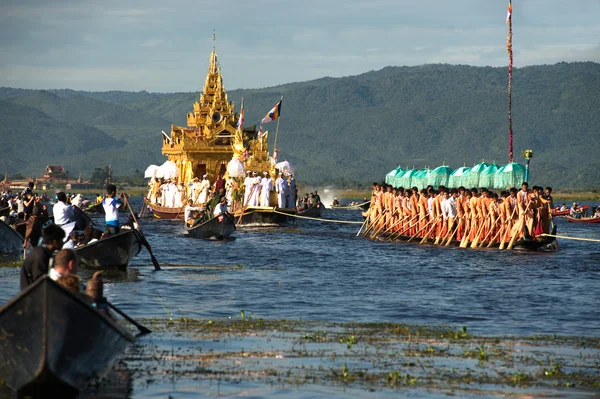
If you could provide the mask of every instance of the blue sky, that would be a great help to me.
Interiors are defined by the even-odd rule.
[[[354,75],[388,66],[415,65],[434,63],[503,66],[508,62],[505,48],[507,0],[344,0],[306,0],[291,2],[268,0],[239,1],[227,0],[161,0],[86,0],[70,1],[4,0],[0,5],[0,86],[43,89],[62,88],[97,91],[122,90],[164,92],[199,91],[204,83],[209,54],[212,49],[212,30],[216,30],[216,45],[227,90],[266,87],[285,83],[315,79],[326,76],[337,77]],[[562,61],[600,61],[600,0],[514,0],[513,6],[515,66],[556,63]]]

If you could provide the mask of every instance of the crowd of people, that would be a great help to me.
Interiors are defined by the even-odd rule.
[[[220,173],[212,184],[207,175],[203,175],[202,179],[194,178],[186,185],[182,182],[178,184],[176,179],[160,179],[152,178],[150,182],[147,197],[151,202],[161,206],[177,208],[190,206],[188,201],[192,200],[192,207],[204,207],[215,195],[220,197],[225,196],[228,206],[233,207],[234,190],[239,190],[243,193],[240,202],[242,207],[268,207],[272,206],[270,198],[274,190],[277,197],[277,207],[282,208],[293,208],[297,200],[297,188],[293,174],[286,174],[280,172],[274,182],[268,171],[263,172],[261,177],[257,172],[247,171],[240,188],[232,178],[226,181]]]
[[[449,189],[441,185],[436,189],[431,186],[421,190],[416,187],[409,189],[395,188],[390,185],[374,183],[370,207],[367,213],[370,229],[374,233],[386,233],[398,236],[422,237],[435,238],[437,242],[447,242],[457,240],[465,243],[480,242],[507,242],[514,239],[519,240],[527,234],[532,237],[550,232],[551,212],[553,208],[552,189],[534,186],[530,189],[527,183],[523,183],[520,191],[515,188],[497,194],[485,188],[478,188],[467,189],[463,187]]]

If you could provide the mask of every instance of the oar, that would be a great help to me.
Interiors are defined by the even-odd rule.
[[[490,229],[486,236],[484,238],[479,245],[480,248],[483,247],[485,241],[489,239],[491,234],[493,231],[494,227],[497,223],[500,216],[498,215],[492,222],[490,225]],[[489,241],[492,242],[492,240]]]
[[[463,220],[463,218],[460,218],[458,222],[456,227],[452,233],[448,238],[445,244],[445,246],[449,246],[452,241],[453,238],[462,224]]]
[[[513,248],[516,238],[521,231],[523,229],[525,220],[526,214],[532,202],[530,201],[525,210],[522,216],[519,221],[518,227],[511,238],[511,239],[507,247],[509,250]]]
[[[247,198],[241,209],[240,216],[238,220],[238,224],[242,224],[242,218],[244,214],[245,209],[252,196],[255,189],[258,185],[259,184],[253,184],[253,185]]]
[[[445,221],[442,218],[442,228],[441,226],[440,231],[435,240],[434,245],[438,245],[442,235],[443,227]],[[452,226],[450,226],[449,230],[451,230]]]
[[[360,235],[362,230],[368,222],[370,217],[370,214],[368,213],[358,232],[356,236],[358,236]]]
[[[152,250],[150,245],[146,239],[141,229],[141,226],[138,221],[134,213],[126,196],[124,196],[124,200],[135,222],[138,226],[138,230],[139,234],[138,236],[141,242],[150,254],[152,263],[153,263],[155,271],[161,270],[159,263],[153,254]]]
[[[379,222],[379,221],[385,213],[383,212],[379,215],[370,223],[369,224],[363,233],[363,236],[366,236],[371,229],[373,229],[377,222]]]
[[[140,324],[133,319],[121,310],[111,303],[107,301],[106,300],[107,305],[116,312],[136,327],[137,327],[140,332],[140,335],[145,335],[151,333],[152,331],[146,327]]]
[[[419,215],[416,215],[410,219],[405,223],[408,226],[403,228],[405,229],[395,233],[390,236],[390,240],[396,239],[398,237],[402,235],[418,224],[419,222],[418,217],[419,219]],[[410,216],[407,216],[403,218],[407,218]]]
[[[433,225],[423,236],[420,243],[418,244],[425,244],[429,238],[429,237],[439,222],[442,215],[440,214],[434,219],[433,220]],[[412,238],[411,236],[411,240],[419,233],[417,232]]]
[[[485,225],[486,220],[482,218],[482,220],[479,229],[476,234],[473,241],[472,241],[470,246],[471,248],[475,248],[478,247],[480,237],[483,231],[483,229]]]
[[[515,206],[512,213],[511,214],[510,218],[507,218],[506,223],[506,227],[504,233],[503,233],[499,248],[501,250],[503,250],[506,243],[506,237],[507,233],[509,230],[509,226],[512,226],[512,221],[515,213],[518,206]]]

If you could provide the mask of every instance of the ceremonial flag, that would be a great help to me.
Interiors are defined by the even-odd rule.
[[[244,121],[244,112],[243,107],[240,111],[239,119],[238,121],[237,128],[240,130],[242,130]]]
[[[281,110],[281,106],[282,100],[280,100],[269,112],[261,121],[261,124],[265,124],[275,120],[279,118]]]
[[[507,14],[506,23],[510,23],[509,22],[511,18],[512,12],[512,6],[511,1],[509,1]]]

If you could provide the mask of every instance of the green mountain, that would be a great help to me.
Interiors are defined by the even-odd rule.
[[[424,65],[415,67],[391,67],[346,78],[326,78],[261,89],[228,91],[229,99],[235,101],[237,110],[244,97],[246,125],[255,124],[284,96],[277,142],[280,157],[293,163],[299,180],[313,183],[366,182],[383,179],[385,173],[399,165],[421,168],[425,166],[436,167],[444,162],[454,168],[479,162],[483,159],[500,164],[508,162],[508,142],[506,68],[441,65]],[[161,130],[169,131],[171,122],[182,126],[199,93],[89,92],[66,90],[39,91],[8,88],[0,88],[0,136],[22,132],[23,125],[40,132],[46,129],[41,118],[33,118],[25,114],[8,118],[4,114],[14,112],[3,104],[28,107],[65,126],[63,140],[79,143],[93,131],[121,142],[101,145],[102,138],[93,140],[78,153],[49,154],[44,159],[4,148],[0,148],[0,170],[38,175],[47,163],[64,165],[88,175],[94,168],[110,163],[117,174],[127,174],[166,159],[160,154]],[[600,63],[585,62],[525,67],[513,71],[513,120],[515,161],[523,162],[521,151],[532,148],[535,154],[531,164],[532,183],[566,188],[600,187],[598,151],[600,147]],[[262,127],[269,130],[271,148],[275,137],[275,122]]]

